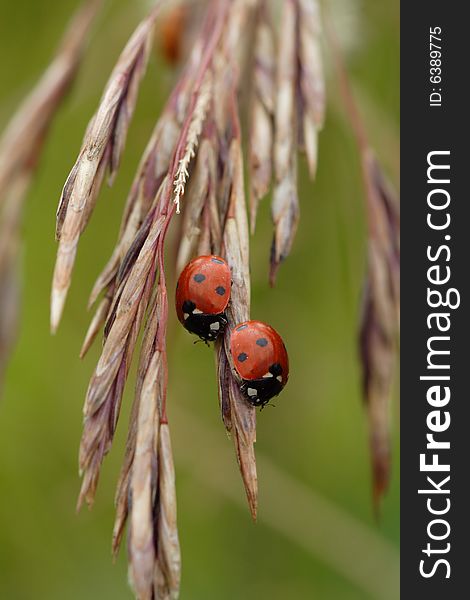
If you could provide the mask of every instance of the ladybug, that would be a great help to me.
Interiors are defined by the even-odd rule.
[[[231,275],[229,265],[220,256],[210,255],[208,256],[200,256],[189,262],[180,275],[176,289],[176,309],[179,320],[188,331],[197,335],[205,342],[214,341],[227,325],[227,320],[224,312],[230,300],[231,284]]]
[[[167,62],[172,66],[176,65],[180,62],[184,48],[184,36],[186,27],[188,24],[188,7],[181,5],[167,11],[165,15],[160,20],[160,28],[159,35],[160,49]]]
[[[240,388],[247,399],[252,405],[264,407],[271,398],[279,394],[287,383],[289,372],[288,354],[282,339],[278,333],[269,325],[259,321],[250,320],[237,325],[232,332],[230,342],[230,352],[235,370],[242,382]]]

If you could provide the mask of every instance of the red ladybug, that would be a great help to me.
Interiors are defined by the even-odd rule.
[[[234,367],[242,382],[240,389],[252,405],[264,407],[271,398],[279,394],[288,381],[289,367],[287,351],[280,335],[270,326],[262,322],[251,320],[237,325],[232,332],[230,343],[230,351]]]
[[[227,323],[224,312],[229,302],[231,289],[231,273],[228,265],[220,256],[211,255],[198,257],[189,262],[180,275],[176,290],[176,309],[179,320],[188,331],[197,335],[206,342],[215,340],[224,329]]]
[[[189,7],[181,5],[169,10],[160,18],[160,27],[157,35],[159,34],[160,49],[167,62],[172,66],[176,65],[180,62],[184,48],[184,36],[186,27],[188,24],[188,17]]]

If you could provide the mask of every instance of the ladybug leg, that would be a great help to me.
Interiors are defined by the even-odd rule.
[[[266,406],[272,407],[275,408],[276,406],[276,405],[269,402],[269,400],[266,400],[262,402],[260,406],[260,412],[266,408]]]

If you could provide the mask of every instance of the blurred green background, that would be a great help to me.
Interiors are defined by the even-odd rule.
[[[365,248],[362,190],[354,141],[327,61],[329,103],[326,125],[320,139],[320,161],[317,181],[311,185],[301,160],[301,222],[293,253],[281,270],[277,287],[272,291],[266,283],[271,234],[268,202],[264,202],[252,248],[252,316],[272,323],[283,335],[289,350],[292,370],[289,385],[275,404],[259,414],[257,452],[259,456],[260,512],[256,526],[250,520],[231,442],[226,437],[218,411],[213,354],[202,345],[194,346],[189,335],[172,320],[169,342],[169,407],[177,474],[179,528],[183,557],[182,600],[289,599],[361,600],[398,598],[399,494],[398,399],[393,404],[394,446],[392,482],[378,523],[372,515],[366,420],[360,397],[360,375],[356,354],[356,337]],[[62,185],[76,156],[85,127],[119,52],[149,3],[126,0],[109,0],[96,26],[78,80],[53,124],[37,176],[29,194],[24,224],[23,300],[20,336],[8,370],[0,412],[0,598],[7,600],[86,600],[132,598],[126,580],[125,547],[114,566],[110,554],[114,489],[121,461],[133,385],[129,382],[115,444],[104,465],[95,506],[77,515],[74,510],[78,490],[77,457],[85,390],[99,352],[99,342],[82,363],[77,356],[89,319],[85,306],[91,286],[110,253],[117,234],[122,207],[142,150],[174,79],[174,73],[154,54],[143,86],[120,172],[113,188],[104,190],[81,246],[63,322],[55,339],[48,334],[49,291],[56,248],[54,237],[55,210]],[[392,181],[398,186],[399,75],[399,1],[333,1],[330,13],[342,39],[347,40],[347,57],[356,95],[375,149]],[[67,21],[77,4],[76,0],[0,0],[0,129],[47,65]]]

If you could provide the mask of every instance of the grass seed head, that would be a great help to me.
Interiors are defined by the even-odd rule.
[[[179,591],[181,562],[176,519],[175,478],[166,408],[168,376],[166,350],[168,303],[165,267],[166,236],[174,215],[184,209],[177,231],[177,271],[195,254],[217,253],[226,258],[232,273],[231,303],[227,309],[228,328],[215,346],[222,421],[232,438],[251,513],[256,520],[258,504],[257,468],[254,447],[256,439],[256,410],[244,397],[230,360],[230,329],[250,317],[249,233],[244,181],[245,171],[239,103],[246,72],[252,81],[247,155],[251,222],[253,230],[258,206],[273,182],[272,213],[274,228],[271,262],[271,282],[291,249],[299,220],[299,202],[297,188],[297,153],[304,148],[312,177],[317,167],[318,133],[323,124],[325,97],[320,46],[321,32],[318,2],[284,0],[279,22],[271,19],[272,5],[262,0],[219,0],[208,3],[205,17],[184,68],[148,142],[128,196],[115,249],[93,288],[90,303],[103,296],[85,339],[83,353],[104,324],[102,352],[88,387],[80,459],[83,481],[79,501],[93,501],[102,461],[111,446],[118,419],[122,396],[139,333],[144,328],[124,461],[117,487],[113,550],[116,554],[128,522],[129,578],[138,600],[177,599]],[[57,219],[59,248],[53,287],[52,324],[56,328],[70,282],[79,238],[90,217],[107,170],[112,180],[118,169],[152,39],[156,15],[156,9],[139,26],[120,57],[86,133],[80,154],[65,184]],[[384,409],[390,384],[391,344],[390,314],[397,309],[397,222],[391,197],[377,163],[368,158],[362,163],[367,176],[370,215],[369,272],[361,340],[374,455],[378,490],[388,468],[388,423]],[[253,44],[247,44],[245,33],[253,31]]]
[[[303,131],[303,136],[309,169],[311,177],[314,178],[317,166],[318,142],[318,133],[324,124],[325,106],[325,89],[321,48],[321,36],[322,30],[319,3],[315,0],[298,0],[298,24],[299,84],[301,99],[302,112],[299,116],[299,124]]]
[[[51,298],[51,327],[54,332],[59,323],[70,284],[79,238],[88,220],[102,184],[104,172],[109,169],[111,182],[117,170],[135,107],[139,85],[145,72],[152,40],[156,14],[155,10],[140,23],[122,52],[107,84],[97,111],[91,121],[84,139],[80,153],[63,190],[59,205],[56,233],[59,245],[54,273]]]
[[[260,200],[266,195],[270,188],[272,173],[273,151],[273,138],[274,132],[273,123],[275,99],[275,47],[274,34],[265,3],[262,3],[258,12],[256,24],[253,75],[253,90],[251,102],[250,136],[249,143],[250,191],[250,217],[252,234],[254,233],[257,211]]]
[[[391,456],[390,439],[390,408],[397,350],[399,327],[399,262],[400,258],[398,200],[387,183],[379,165],[370,150],[365,150],[363,157],[363,165],[369,211],[368,263],[359,340],[363,375],[363,392],[368,416],[373,480],[373,496],[376,511],[389,484]]]
[[[42,77],[14,114],[0,140],[0,385],[8,358],[16,338],[16,325],[18,318],[20,295],[17,278],[19,269],[20,233],[23,211],[26,195],[39,162],[42,150],[49,128],[77,73],[92,24],[102,3],[101,0],[91,0],[83,4],[72,19],[64,35],[56,55]]]

